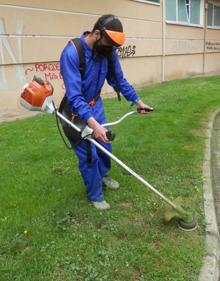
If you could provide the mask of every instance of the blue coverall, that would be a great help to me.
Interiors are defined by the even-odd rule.
[[[89,32],[84,32],[80,38],[85,54],[85,72],[82,78],[79,68],[79,58],[77,50],[71,42],[68,43],[61,54],[60,65],[61,74],[63,78],[68,102],[73,112],[83,119],[86,123],[90,117],[94,117],[99,124],[106,123],[106,118],[101,97],[100,96],[92,108],[89,106],[89,102],[94,98],[101,89],[106,79],[109,84],[113,87],[115,87],[115,81],[111,72],[108,68],[108,60],[105,58],[100,58],[98,55],[92,56],[92,51],[85,41],[85,37]],[[91,147],[91,163],[88,164],[87,159],[87,141],[83,141],[76,147],[72,144],[71,144],[78,158],[79,169],[85,185],[88,198],[94,202],[101,202],[104,198],[102,184],[102,177],[106,175],[110,168],[110,158],[92,144]],[[115,72],[120,90],[123,95],[128,101],[135,102],[139,101],[139,97],[134,89],[127,81],[124,77],[116,51],[114,49],[113,53],[113,57],[115,68]],[[112,148],[111,145],[100,141],[100,142],[105,148],[111,152]]]

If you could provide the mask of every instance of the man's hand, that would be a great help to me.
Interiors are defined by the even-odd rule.
[[[140,100],[136,102],[136,106],[138,110],[139,109],[141,114],[148,114],[155,109],[152,108],[152,107],[146,104],[145,104]]]
[[[95,138],[102,141],[106,143],[110,143],[110,142],[107,137],[106,135],[107,129],[103,127],[92,117],[90,117],[87,122],[88,122],[88,125],[93,129],[93,133]]]

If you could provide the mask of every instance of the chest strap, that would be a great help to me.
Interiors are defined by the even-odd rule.
[[[101,93],[101,89],[93,99],[88,102],[90,103],[88,103],[90,107],[93,107],[98,99],[99,99]]]

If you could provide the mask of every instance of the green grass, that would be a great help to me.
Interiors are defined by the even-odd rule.
[[[161,85],[156,85],[142,89],[139,93],[143,100],[155,107],[155,111],[149,116],[134,115],[113,129],[117,135],[114,145],[114,154],[167,196],[171,198],[182,196],[184,200],[184,206],[194,214],[198,221],[199,225],[196,231],[189,233],[179,230],[174,223],[163,225],[163,210],[166,204],[134,178],[113,162],[111,175],[121,183],[121,189],[114,191],[105,190],[105,197],[112,207],[109,212],[101,212],[94,209],[87,200],[83,184],[77,168],[77,163],[75,155],[66,149],[58,133],[53,116],[42,114],[30,119],[0,124],[0,164],[0,281],[82,281],[176,281],[197,280],[204,252],[204,223],[202,185],[202,165],[204,152],[205,132],[210,114],[220,107],[220,76],[168,82]],[[124,100],[120,103],[113,99],[104,101],[108,120],[114,120],[131,109]]]

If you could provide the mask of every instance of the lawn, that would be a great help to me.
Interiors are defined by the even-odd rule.
[[[116,164],[112,164],[111,176],[120,181],[121,187],[118,191],[105,190],[105,198],[111,205],[111,210],[104,212],[95,210],[87,199],[82,181],[77,168],[77,161],[73,152],[66,149],[58,133],[54,116],[42,114],[29,119],[0,124],[0,164],[0,281],[142,281],[197,281],[204,251],[204,219],[202,186],[203,182],[202,169],[204,152],[205,132],[210,115],[220,107],[220,76],[191,79],[173,81],[140,89],[139,93],[143,101],[154,106],[155,110],[150,116],[135,115],[111,129],[117,133],[113,146],[113,153],[159,190],[172,199],[182,195],[185,208],[193,213],[198,222],[198,228],[192,232],[185,232],[179,229],[175,223],[163,225],[163,214],[166,204],[158,197]],[[115,99],[104,100],[107,116],[111,122],[132,109],[126,101],[119,102]]]

